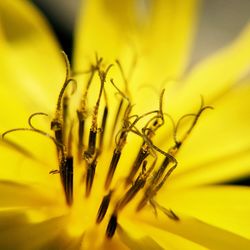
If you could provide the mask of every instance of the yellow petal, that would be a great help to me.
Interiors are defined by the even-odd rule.
[[[245,175],[249,176],[250,146],[250,117],[249,109],[250,87],[248,83],[239,85],[226,94],[219,100],[213,103],[214,110],[210,110],[203,114],[187,140],[186,140],[177,157],[179,164],[169,183],[169,187],[173,188],[182,187],[189,185],[195,185],[229,180],[238,178]]]
[[[110,63],[119,58],[126,67],[126,73],[131,67],[134,67],[133,62],[137,60],[136,69],[138,76],[137,80],[133,81],[133,85],[143,84],[148,83],[152,85],[156,84],[161,84],[163,80],[179,76],[183,71],[186,65],[192,37],[197,8],[199,1],[193,0],[184,2],[179,0],[175,1],[163,0],[153,1],[148,4],[132,0],[126,1],[94,0],[84,3],[78,24],[75,41],[75,65],[76,70],[82,70],[89,66],[89,63],[95,52]],[[140,79],[139,83],[136,81]]]
[[[199,0],[184,1],[170,1],[158,0],[153,8],[152,13],[153,18],[146,33],[146,38],[141,41],[143,48],[146,52],[147,68],[144,69],[144,75],[147,70],[151,73],[152,69],[152,80],[156,80],[158,75],[161,75],[161,80],[172,79],[176,79],[183,73],[189,58],[189,53],[193,36],[199,3]]]
[[[18,92],[13,89],[11,90],[9,85],[8,84],[9,81],[6,81],[6,83],[1,83],[0,88],[0,94],[1,116],[1,122],[0,127],[1,131],[0,132],[1,134],[7,130],[11,128],[17,127],[21,127],[22,125],[26,124],[27,120],[27,110],[23,103],[22,96],[20,96]],[[7,76],[3,78],[3,75],[0,75],[0,78],[8,79]]]
[[[168,192],[166,200],[166,193],[160,192],[156,200],[162,205],[182,213],[188,214],[207,223],[224,229],[250,239],[249,221],[250,205],[250,187],[222,186],[215,186],[213,187],[202,187],[182,190],[179,192]]]
[[[26,213],[25,215],[25,211],[21,210],[8,210],[2,211],[1,209],[0,215],[0,219],[1,223],[0,224],[0,231],[5,230],[13,225],[20,226],[24,225],[28,223],[28,219]]]
[[[48,173],[55,168],[56,168],[57,164],[55,152],[47,143],[42,140],[37,139],[33,137],[34,144],[31,143],[31,138],[27,145],[33,145],[33,149],[29,149],[35,154],[39,154],[35,158],[31,158],[25,154],[5,145],[0,142],[0,149],[1,151],[0,160],[3,164],[3,166],[0,170],[0,176],[2,180],[6,180],[15,181],[19,183],[41,186],[45,186],[45,193],[49,195],[52,188],[54,195],[60,197],[62,191],[61,188],[60,179],[58,175],[52,175]],[[25,137],[20,137],[23,138],[23,143],[18,144],[26,146]],[[46,158],[51,158],[50,162],[46,162]],[[48,152],[49,148],[52,150],[50,155]],[[59,192],[59,196],[57,192]]]
[[[29,1],[17,0],[15,1],[0,1],[0,11],[1,15],[0,22],[0,41],[1,63],[0,68],[1,84],[1,88],[6,89],[9,93],[8,95],[10,99],[9,103],[3,103],[0,105],[11,105],[11,103],[16,101],[24,104],[27,109],[33,110],[34,106],[39,107],[45,107],[49,110],[49,105],[54,104],[57,93],[61,86],[65,73],[65,68],[59,47],[47,23],[41,15]],[[15,95],[11,98],[13,91],[18,92],[18,100],[14,99]]]
[[[194,218],[182,215],[176,211],[180,219],[179,221],[174,221],[168,218],[163,214],[159,211],[157,219],[154,215],[151,210],[142,212],[137,215],[137,219],[146,224],[149,224],[154,227],[171,232],[203,246],[209,249],[219,250],[238,249],[246,249],[250,248],[250,240],[237,235],[230,232],[216,227],[202,222]]]
[[[114,59],[119,59],[122,66],[125,77],[128,83],[129,94],[124,89],[124,82],[121,78],[121,74],[120,70],[113,67],[107,79],[106,90],[110,107],[118,107],[119,103],[114,103],[114,89],[109,82],[109,78],[114,78],[115,83],[128,95],[131,93],[130,100],[134,104],[133,113],[141,113],[155,108],[158,103],[161,89],[163,84],[173,78],[176,79],[182,73],[185,68],[187,61],[191,43],[193,36],[199,0],[183,1],[160,0],[147,2],[131,0],[127,1],[93,0],[85,2],[81,10],[77,27],[75,40],[74,69],[78,71],[88,70],[93,62],[95,53],[102,57],[107,64],[114,63]],[[92,84],[95,94],[99,85]],[[86,79],[78,82],[86,82]],[[110,117],[116,116],[111,114]],[[89,95],[90,99],[94,99]]]
[[[51,198],[48,196],[46,196],[37,190],[36,190],[30,186],[22,185],[24,184],[19,184],[15,182],[0,180],[0,197],[1,195],[0,206],[2,208],[15,207],[23,207],[21,206],[30,207],[37,207],[42,206],[55,205],[56,201]]]
[[[74,238],[70,237],[63,231],[62,231],[54,238],[51,241],[47,242],[41,246],[40,250],[55,250],[59,249],[76,250],[81,250],[82,248],[82,242],[84,239],[84,235]]]
[[[130,221],[123,219],[120,224],[121,225],[117,230],[119,237],[124,244],[128,246],[129,249],[135,249],[133,250],[142,249],[155,249],[182,250],[182,249],[189,250],[187,249],[194,250],[205,250],[205,248],[195,243],[177,235],[161,229],[153,227],[148,224],[146,224],[136,221]]]
[[[58,217],[39,223],[32,224],[27,222],[22,224],[12,223],[12,227],[8,227],[1,231],[0,240],[0,245],[1,249],[28,249],[26,250],[33,249],[38,249],[46,242],[50,241],[57,236],[65,225],[65,217]]]
[[[122,228],[118,228],[118,232],[121,239],[128,248],[132,250],[148,250],[152,249],[159,250],[163,250],[163,248],[155,241],[150,237],[148,236],[142,237],[138,239],[139,238],[133,238],[133,232],[132,235],[131,235]]]
[[[168,107],[177,114],[182,115],[178,112],[190,112],[190,108],[193,108],[199,100],[199,96],[202,95],[207,103],[211,103],[212,100],[218,97],[236,83],[248,73],[250,69],[250,25],[247,25],[236,40],[227,46],[197,65],[188,75],[182,84],[177,85],[171,100],[171,107]]]

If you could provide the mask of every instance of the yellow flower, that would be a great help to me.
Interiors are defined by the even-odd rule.
[[[90,0],[86,2],[76,30],[73,70],[71,72],[66,56],[62,53],[46,23],[39,13],[27,0],[0,1],[1,111],[1,139],[0,198],[0,249],[218,249],[250,249],[250,234],[249,223],[250,201],[249,188],[217,184],[249,175],[250,150],[249,125],[249,105],[250,89],[249,80],[250,52],[250,26],[246,27],[237,40],[217,53],[195,66],[187,74],[186,70],[198,4],[196,0],[184,1],[134,1]]]

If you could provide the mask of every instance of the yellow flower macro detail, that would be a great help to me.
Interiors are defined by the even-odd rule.
[[[62,52],[45,20],[30,2],[25,0],[6,1],[0,0],[0,100],[1,104],[0,179],[0,249],[55,249],[219,249],[250,249],[250,202],[249,187],[219,184],[249,175],[250,153],[250,117],[249,108],[250,86],[249,72],[250,66],[250,26],[245,27],[237,39],[233,42],[187,71],[188,61],[200,2],[195,0],[116,1],[108,0],[89,0],[84,3],[76,26],[74,54],[71,66],[66,55]]]

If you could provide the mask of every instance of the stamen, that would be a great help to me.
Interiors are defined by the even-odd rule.
[[[73,124],[74,126],[73,122],[72,122],[69,132],[68,139],[67,150],[68,156],[72,156],[73,154],[72,150],[73,144]]]
[[[32,122],[32,119],[36,116],[40,115],[47,116],[48,118],[48,114],[41,112],[37,112],[32,114],[31,114],[29,118],[28,119],[28,123],[31,128],[35,130],[38,130],[33,126]]]
[[[96,141],[97,131],[97,127],[95,131],[93,127],[91,130],[90,128],[89,137],[88,146],[88,150],[84,152],[84,158],[90,158],[95,154],[96,148]]]
[[[149,204],[154,209],[156,216],[158,209],[171,219],[176,221],[181,220],[173,211],[162,206],[154,198],[166,182],[177,166],[177,161],[175,157],[179,150],[194,128],[204,110],[213,108],[205,105],[202,98],[201,105],[197,113],[187,114],[181,117],[176,124],[171,117],[163,112],[164,90],[163,88],[158,101],[160,105],[151,111],[145,111],[140,114],[134,114],[129,91],[128,80],[119,60],[115,60],[121,74],[121,78],[124,82],[123,91],[118,88],[113,79],[107,82],[108,73],[112,65],[103,70],[102,59],[96,56],[96,60],[88,72],[86,85],[82,94],[77,111],[71,115],[70,94],[66,89],[71,82],[76,86],[76,81],[71,78],[70,66],[67,55],[63,52],[66,67],[66,75],[56,103],[56,110],[50,125],[52,130],[51,135],[35,127],[34,118],[39,115],[50,116],[42,112],[32,113],[28,120],[28,128],[17,128],[9,130],[2,134],[3,139],[9,133],[17,131],[31,131],[50,138],[56,145],[58,165],[56,169],[51,170],[50,174],[60,174],[61,183],[67,205],[73,209],[73,214],[79,210],[72,206],[74,198],[74,158],[78,158],[78,163],[84,166],[81,170],[80,177],[85,176],[85,198],[89,197],[96,190],[102,194],[103,190],[98,185],[92,190],[95,181],[104,181],[105,194],[101,198],[98,211],[96,215],[96,226],[103,221],[112,203],[112,209],[105,234],[109,240],[114,236],[118,223],[118,214],[129,204],[137,198],[139,191],[143,194],[135,205],[136,211],[139,211]],[[115,186],[112,182],[121,157],[125,152],[124,148],[131,133],[139,137],[140,147],[132,165],[127,176],[118,179]],[[164,125],[166,115],[173,124],[173,144],[166,152],[154,142],[158,129]],[[107,156],[105,152],[101,155],[106,148],[104,142],[107,134],[108,114],[116,112],[112,120],[110,139],[114,145],[112,157],[103,176],[103,171],[97,172],[97,167],[98,162]],[[117,107],[110,107],[105,89],[108,82],[118,91],[114,94],[119,96]],[[97,73],[99,90],[96,94],[95,104],[91,107],[87,101],[91,86],[94,82]],[[6,141],[8,145],[12,146],[22,153],[29,155],[26,151],[10,141]],[[189,124],[181,124],[185,118],[191,118]],[[92,116],[90,118],[88,108],[93,108]],[[81,208],[85,199],[80,200]],[[88,145],[84,144],[88,135]],[[97,173],[99,180],[94,180]],[[77,118],[76,128],[74,122]],[[77,135],[73,136],[76,129]],[[159,162],[160,154],[162,160]],[[91,202],[91,198],[86,202]],[[114,187],[110,188],[112,183]]]
[[[100,71],[99,69],[99,75],[101,83],[101,85],[98,98],[96,104],[94,108],[92,119],[92,123],[89,134],[89,138],[88,149],[84,153],[87,157],[91,157],[95,154],[96,148],[96,137],[98,128],[97,124],[97,120],[100,103],[101,98],[104,87],[104,85],[106,81],[106,77],[112,65],[109,65],[105,71]]]
[[[157,185],[156,186],[154,189],[154,193],[156,194],[160,189],[163,185],[169,176],[170,176],[177,166],[177,161],[168,171],[160,183]]]
[[[113,85],[118,92],[118,94],[119,94],[125,99],[129,102],[127,103],[130,103],[130,101],[129,97],[125,94],[118,88],[114,82],[114,79],[110,79],[111,84]]]
[[[47,137],[51,139],[55,144],[60,151],[63,151],[64,150],[64,146],[58,142],[57,142],[55,138],[50,135],[46,133],[41,130],[30,128],[16,128],[14,129],[8,130],[3,133],[2,135],[2,139],[4,139],[7,134],[18,131],[28,131],[35,132],[42,135]]]
[[[125,87],[125,92],[127,95],[127,96],[131,97],[131,96],[128,86],[128,80],[125,75],[125,73],[121,64],[119,60],[118,59],[115,61],[118,66],[121,73],[121,75],[123,79]]]
[[[51,122],[51,131],[52,129],[55,133],[56,140],[62,144],[63,144],[63,131],[62,120],[60,120],[56,118]]]
[[[96,221],[97,224],[101,223],[101,222],[104,218],[108,209],[111,198],[111,196],[113,192],[111,189],[110,191],[107,195],[106,194],[103,198],[100,206],[98,212],[97,216]]]
[[[165,158],[162,163],[160,167],[157,172],[153,175],[151,182],[151,185],[154,186],[158,183],[159,180],[162,176],[170,162],[170,158],[169,157],[165,157]]]
[[[125,184],[127,185],[133,181],[134,177],[138,171],[142,163],[146,158],[149,154],[147,145],[144,142],[140,149],[139,153],[137,155],[136,159],[133,164],[130,172],[127,178],[126,177],[126,182]]]
[[[163,98],[165,90],[163,89],[160,96],[159,107],[159,111],[154,111],[146,113],[138,118],[136,122],[140,119],[141,119],[148,115],[155,113],[157,113],[157,115],[150,119],[146,124],[143,129],[148,139],[151,139],[154,135],[157,129],[161,127],[164,123],[164,118],[162,108],[163,102]],[[149,150],[150,148],[145,141],[144,141],[136,158],[133,164],[129,174],[127,178],[126,179],[126,185],[127,185],[133,181],[134,177],[138,171],[142,162],[146,159],[149,154]],[[134,125],[133,123],[132,126]]]
[[[59,94],[56,107],[56,112],[55,117],[51,122],[51,131],[52,129],[55,133],[55,136],[57,141],[62,144],[64,143],[65,131],[64,121],[63,117],[64,117],[63,113],[62,104],[62,99],[64,95],[66,89],[69,84],[70,83],[74,83],[76,87],[76,82],[74,79],[70,78],[70,64],[67,56],[63,51],[62,53],[65,61],[66,73],[65,80],[63,84],[63,86]]]
[[[168,217],[173,220],[178,221],[181,219],[170,209],[167,209],[159,204],[159,203],[154,200],[152,200],[150,201],[151,205],[155,208],[155,212],[157,208],[161,211]]]
[[[211,106],[204,106],[204,101],[202,95],[201,97],[201,105],[199,111],[198,110],[197,114],[187,114],[181,117],[177,123],[175,129],[174,134],[174,138],[176,145],[177,149],[181,148],[180,147],[183,143],[188,137],[197,123],[198,121],[198,120],[203,112],[208,109],[213,109],[213,107]],[[184,118],[189,117],[189,116],[193,116],[195,117],[191,125],[184,135],[182,139],[181,140],[177,140],[176,135],[181,122]]]
[[[78,121],[78,160],[81,160],[82,158],[83,143],[84,137],[85,122],[86,116],[87,116],[85,111],[79,111],[78,109],[77,113]]]
[[[88,197],[89,197],[92,187],[94,179],[95,173],[97,162],[97,154],[94,159],[93,159],[91,163],[88,163],[87,169],[86,180],[86,185],[85,196]]]
[[[138,204],[136,209],[137,213],[139,211],[146,206],[149,201],[150,203],[150,205],[154,197],[163,185],[167,179],[171,174],[177,166],[177,163],[169,169],[160,182],[160,180],[165,170],[169,163],[170,163],[168,158],[166,157],[163,162],[161,166],[158,171],[154,174],[152,179],[150,183],[146,189],[144,193],[144,195]]]
[[[79,124],[78,129],[78,158],[80,161],[82,157],[83,143],[84,139],[84,135],[85,121],[87,117],[86,105],[88,93],[90,86],[97,71],[99,71],[100,65],[102,61],[102,58],[98,59],[97,54],[96,56],[96,63],[95,65],[91,65],[91,68],[89,72],[91,72],[90,77],[89,77],[85,91],[81,100],[79,109],[77,111],[77,115]]]
[[[106,177],[105,186],[106,191],[109,187],[111,182],[116,169],[118,163],[121,155],[121,150],[117,148],[116,147],[113,153],[112,159],[110,163],[109,169]]]
[[[117,227],[117,215],[114,213],[113,213],[109,221],[106,231],[106,237],[110,239],[113,237]]]
[[[60,173],[60,175],[65,194],[66,200],[66,201],[69,206],[72,205],[73,199],[73,157],[70,156],[68,157],[65,156],[65,147],[53,137],[50,135],[40,130],[36,129],[32,126],[31,120],[34,115],[29,117],[29,124],[30,124],[32,128],[18,128],[9,130],[2,134],[2,138],[3,138],[9,133],[17,131],[28,131],[35,132],[39,134],[43,135],[51,139],[56,145],[59,155],[60,162],[59,166],[59,170],[53,170],[49,172],[52,173]]]
[[[117,207],[116,205],[117,210],[122,210],[135,196],[144,186],[149,175],[149,172],[144,173],[145,171],[147,162],[145,160],[143,163],[142,171],[138,177],[137,178],[135,182],[125,194],[122,199],[118,202]]]
[[[175,145],[169,149],[168,153],[163,155],[165,155],[166,156],[161,166],[157,172],[154,175],[150,184],[146,190],[143,197],[139,203],[136,210],[138,211],[142,209],[147,203],[149,200],[152,205],[152,200],[153,198],[162,187],[167,179],[171,174],[177,166],[177,162],[174,157],[176,154],[195,126],[200,116],[204,110],[208,109],[212,109],[212,107],[208,106],[204,106],[204,103],[202,98],[201,105],[201,106],[197,114],[187,114],[180,118],[176,126],[174,131],[174,135]],[[192,123],[188,130],[186,132],[181,140],[177,140],[176,136],[180,123],[184,118],[188,117],[190,116],[194,116],[195,118]],[[160,182],[160,179],[165,171],[170,162],[173,162],[174,164],[167,172]]]
[[[73,157],[69,156],[71,157],[66,157],[66,160],[62,162],[60,167],[60,171],[62,182],[64,189],[67,204],[70,206],[71,206],[73,202]]]
[[[129,174],[127,178],[126,177],[126,182],[125,184],[127,185],[133,181],[134,177],[138,171],[142,163],[147,157],[150,153],[149,154],[150,149],[150,145],[148,145],[146,141],[144,141],[141,147],[136,159],[133,164]],[[145,135],[148,139],[152,138],[156,130],[162,125],[163,125],[163,122],[159,123],[159,116],[157,115],[149,120],[149,121],[146,125],[142,130],[145,131]],[[131,128],[134,127],[135,127],[135,125],[138,121],[146,116],[154,113],[159,111],[153,111],[146,113],[139,117],[131,124]],[[135,133],[143,138],[143,136],[137,129],[131,131],[135,132]],[[153,124],[152,124],[151,128],[148,128],[149,123],[154,120]]]
[[[65,90],[68,85],[68,84],[72,82],[76,84],[75,80],[74,79],[70,79],[65,82],[63,87],[59,95],[56,111],[55,117],[51,122],[51,131],[52,129],[55,133],[55,136],[58,142],[63,143],[65,135],[65,129],[63,117],[63,112],[61,106],[61,101]]]
[[[103,142],[104,136],[106,125],[108,114],[108,108],[106,105],[103,112],[102,122],[101,126],[100,139],[99,148],[100,152],[102,152],[103,146]]]
[[[64,129],[65,132],[67,129],[67,119],[69,115],[69,99],[68,95],[65,95],[63,98],[62,102],[63,110],[63,123],[65,128]]]
[[[118,119],[123,105],[123,101],[125,98],[131,107],[131,105],[130,100],[128,96],[121,91],[116,85],[117,84],[115,84],[113,79],[110,79],[110,82],[118,92],[118,94],[122,96],[122,98],[119,104],[119,105],[115,118],[113,126],[112,131],[115,131],[117,126]],[[113,137],[114,136],[111,136],[110,141],[110,146],[113,138]],[[125,112],[126,113],[127,111],[127,107]],[[126,86],[126,81],[125,83],[125,88]],[[125,115],[124,116],[125,118]]]
[[[122,150],[125,145],[128,133],[129,132],[130,122],[129,122],[131,110],[132,110],[132,106],[129,99],[115,84],[112,78],[110,81],[115,88],[122,97],[128,101],[128,104],[125,111],[121,130],[117,133],[115,140],[116,142],[116,146],[114,150],[112,158],[106,178],[105,185],[105,189],[108,189],[110,185],[114,175],[118,162],[119,162]],[[120,112],[120,110],[119,112],[120,107],[119,107],[117,115],[117,118]],[[120,106],[122,105],[122,102],[120,102]],[[118,138],[119,135],[119,140]]]

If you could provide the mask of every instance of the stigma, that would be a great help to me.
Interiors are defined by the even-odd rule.
[[[32,131],[46,136],[53,141],[56,148],[56,156],[58,163],[50,173],[59,175],[64,196],[66,206],[78,215],[89,213],[92,221],[96,226],[103,225],[105,229],[104,236],[109,239],[113,237],[119,224],[119,218],[128,206],[132,205],[135,213],[139,212],[147,206],[151,206],[154,211],[160,210],[173,220],[178,221],[179,217],[172,210],[161,206],[156,200],[156,196],[178,165],[177,156],[178,152],[194,128],[204,110],[211,108],[210,106],[205,106],[202,99],[201,105],[195,114],[182,115],[176,124],[164,109],[165,89],[161,90],[156,101],[156,108],[151,110],[142,110],[140,114],[133,111],[136,104],[129,90],[129,82],[121,64],[118,60],[111,64],[105,64],[103,59],[96,56],[94,63],[90,64],[89,69],[79,79],[79,74],[72,74],[67,56],[63,53],[66,71],[66,75],[56,102],[55,111],[50,120],[50,131],[43,131],[33,126],[32,120],[35,115],[44,115],[50,117],[50,115],[40,112],[31,115],[28,120],[29,127],[12,129],[5,132],[2,136],[15,131]],[[157,144],[155,139],[159,133],[164,136],[164,127],[170,123],[173,128],[172,136],[172,145],[166,150],[161,149]],[[188,118],[192,121],[180,139],[177,135],[184,118]],[[112,73],[113,67],[120,72],[119,80],[115,78]]]

